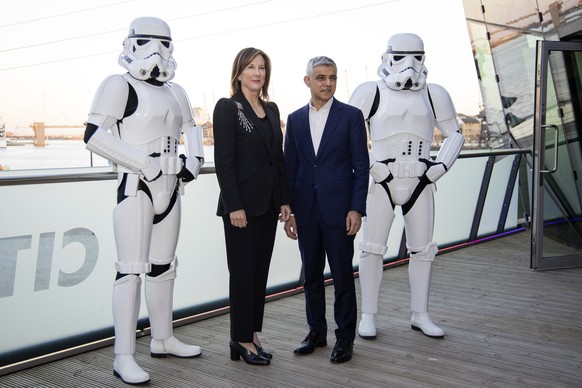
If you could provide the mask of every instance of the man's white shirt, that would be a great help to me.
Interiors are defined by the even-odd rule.
[[[333,98],[331,98],[325,105],[318,110],[309,102],[309,118],[310,130],[313,143],[314,152],[317,155],[318,150],[321,140],[327,119],[330,111],[331,106],[333,103]]]

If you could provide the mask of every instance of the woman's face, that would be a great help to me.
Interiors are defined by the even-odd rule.
[[[264,85],[266,73],[265,61],[262,55],[257,55],[243,70],[238,79],[241,83],[241,88],[255,93],[259,93]]]

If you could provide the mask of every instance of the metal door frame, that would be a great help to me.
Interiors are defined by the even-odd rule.
[[[547,86],[549,70],[549,61],[550,53],[558,51],[567,52],[582,51],[582,43],[578,42],[550,41],[539,40],[536,47],[536,80],[534,110],[533,157],[532,198],[531,262],[530,267],[534,269],[541,270],[576,267],[582,265],[582,255],[567,255],[544,258],[543,253],[544,219],[544,180],[542,174],[550,174],[558,170],[558,132],[559,128],[555,125],[546,125]],[[546,131],[549,126],[554,130],[555,142],[555,153],[552,168],[545,169],[545,155]]]

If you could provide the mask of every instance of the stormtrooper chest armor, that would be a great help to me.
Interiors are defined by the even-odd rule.
[[[434,134],[435,120],[433,111],[426,88],[417,91],[403,90],[396,91],[389,88],[385,86],[380,88],[380,97],[378,109],[370,119],[370,135],[374,155],[379,160],[394,158],[418,159],[420,157],[426,158],[429,154]]]
[[[379,106],[375,114],[370,118],[371,140],[378,140],[402,133],[408,133],[427,141],[432,142],[435,123],[434,114],[430,102],[426,88],[419,91],[412,91],[406,90],[396,91],[385,87],[380,89],[380,101]]]
[[[123,119],[120,125],[119,137],[128,144],[136,146],[150,145],[150,152],[172,153],[180,138],[182,122],[182,111],[177,98],[169,85],[165,83],[161,86],[154,86],[142,81],[138,81],[127,75],[126,79],[137,93],[137,108],[133,114]]]

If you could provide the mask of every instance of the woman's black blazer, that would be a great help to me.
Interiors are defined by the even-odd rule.
[[[215,168],[220,190],[217,212],[217,216],[225,216],[234,210],[244,209],[248,217],[264,215],[273,201],[278,212],[281,205],[291,204],[290,194],[282,150],[283,135],[281,129],[280,115],[277,105],[272,102],[263,103],[272,133],[266,133],[258,123],[259,119],[242,92],[240,91],[232,97],[220,99],[216,104],[213,115]]]

